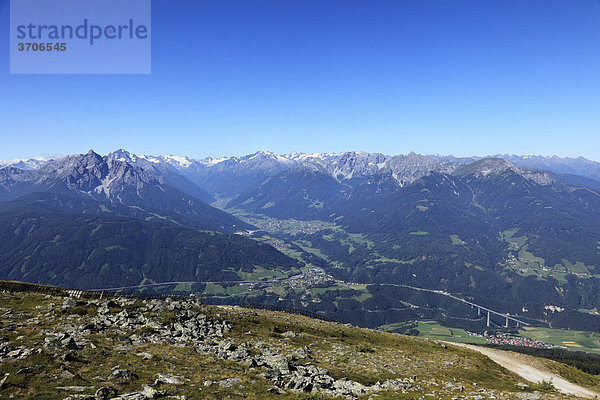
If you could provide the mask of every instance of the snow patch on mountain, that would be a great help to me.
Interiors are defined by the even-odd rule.
[[[171,155],[166,155],[168,156],[161,156],[160,158],[171,165],[176,167],[185,168],[189,167],[193,163],[187,157],[183,157]]]

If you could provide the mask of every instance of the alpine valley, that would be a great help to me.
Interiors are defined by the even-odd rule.
[[[475,331],[487,327],[481,306],[500,313],[491,317],[491,325],[505,325],[501,313],[535,326],[600,331],[600,163],[580,158],[502,155],[464,158],[449,156],[408,154],[392,156],[361,152],[276,155],[265,151],[241,157],[190,159],[185,157],[136,155],[121,149],[102,157],[94,152],[51,159],[20,160],[0,163],[0,278],[84,289],[126,288],[148,292],[201,292],[207,303],[234,304],[246,302],[307,309],[339,321],[366,327],[386,327],[402,331],[410,321],[425,319]],[[456,298],[480,305],[475,307]]]

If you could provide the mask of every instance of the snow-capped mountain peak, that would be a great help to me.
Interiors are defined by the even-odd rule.
[[[42,156],[34,157],[26,159],[16,159],[8,161],[0,160],[0,168],[9,167],[9,166],[25,170],[36,170],[44,165],[49,162],[63,157],[56,155],[54,156]]]
[[[160,158],[164,161],[173,166],[177,168],[186,168],[192,165],[192,161],[186,157],[177,156],[173,155],[169,155],[165,156],[161,156]]]

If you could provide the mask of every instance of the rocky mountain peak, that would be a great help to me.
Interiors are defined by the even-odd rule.
[[[555,179],[546,171],[534,169],[524,168],[518,166],[503,158],[489,157],[469,164],[457,170],[455,174],[459,176],[472,176],[478,179],[498,176],[499,175],[509,171],[530,181],[545,186],[551,185],[557,183]]]
[[[121,148],[108,154],[108,157],[122,161],[133,161],[138,158],[137,156]]]
[[[41,175],[40,180],[45,181],[57,179],[63,183],[71,190],[88,194],[97,197],[114,200],[116,188],[127,186],[139,188],[147,184],[159,184],[153,177],[141,169],[133,166],[127,162],[108,157],[103,157],[91,150],[88,153],[70,156],[47,164],[40,169]]]
[[[474,163],[472,164],[475,169],[473,173],[479,177],[498,174],[503,172],[507,170],[512,170],[518,173],[519,169],[515,165],[508,161],[502,158],[487,158]]]

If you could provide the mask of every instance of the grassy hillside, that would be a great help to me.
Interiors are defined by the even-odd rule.
[[[435,341],[357,328],[284,313],[229,307],[203,306],[192,300],[82,300],[39,294],[0,292],[0,398],[71,399],[92,400],[95,393],[117,395],[133,393],[129,398],[214,399],[221,398],[244,399],[318,399],[342,394],[351,398],[404,399],[431,398],[446,399],[480,396],[484,398],[511,399],[537,390],[540,398],[570,398],[550,391],[550,386],[527,383],[482,355]]]

